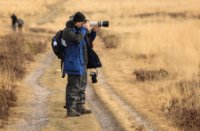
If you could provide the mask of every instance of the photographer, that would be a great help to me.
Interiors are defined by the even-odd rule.
[[[67,116],[72,117],[76,116],[80,116],[82,114],[87,114],[91,113],[91,110],[87,110],[83,105],[85,104],[85,91],[87,84],[87,77],[88,55],[88,50],[89,46],[91,49],[91,42],[95,39],[96,35],[96,31],[100,28],[98,27],[93,27],[92,30],[91,29],[89,22],[87,22],[85,17],[81,12],[77,12],[73,17],[72,21],[68,21],[66,25],[66,27],[63,31],[62,39],[64,40],[64,45],[66,46],[65,50],[64,59],[64,73],[68,74],[68,80],[66,90],[66,102]],[[89,34],[90,29],[91,31]]]

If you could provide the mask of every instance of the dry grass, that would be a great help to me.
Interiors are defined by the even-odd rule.
[[[56,1],[54,0],[47,1],[41,0],[34,0],[34,2],[34,4],[30,4],[32,1],[33,3],[33,1],[19,0],[14,0],[16,1],[10,0],[6,0],[8,1],[0,1],[0,8],[1,6],[0,10],[1,14],[0,16],[6,17],[12,14],[13,13],[19,14],[25,16],[30,16],[37,15],[38,12],[46,11],[47,6],[50,4],[54,3]],[[38,10],[39,9],[41,10]]]
[[[178,0],[174,1],[168,0],[142,0],[138,1],[134,0],[114,0],[107,0],[97,1],[91,0],[75,2],[73,0],[69,0],[62,4],[68,8],[64,8],[63,13],[59,13],[59,18],[53,19],[54,23],[52,24],[45,24],[50,28],[57,27],[64,23],[69,16],[76,11],[79,10],[84,12],[90,20],[109,20],[111,26],[99,34],[105,43],[105,47],[100,53],[104,67],[103,67],[108,80],[115,90],[132,105],[142,112],[142,113],[150,116],[149,119],[153,121],[157,118],[157,123],[162,124],[166,122],[168,118],[184,130],[195,130],[199,128],[198,121],[200,103],[199,94],[200,91],[198,82],[199,74],[200,37],[200,19],[199,0]],[[0,6],[1,17],[4,18],[15,12],[28,18],[37,15],[38,12],[44,12],[47,10],[47,6],[42,6],[56,1],[52,0],[45,3],[44,1],[36,0],[34,4],[30,4],[26,6],[29,2],[16,0],[15,2],[9,0],[5,2],[1,1]],[[136,71],[140,69],[147,72],[156,71],[162,69],[166,70],[170,75],[170,79],[152,81],[148,76],[148,81],[142,82],[135,81],[132,71]],[[166,121],[161,120],[162,116],[166,116]],[[9,23],[9,20],[5,19],[3,22]],[[37,30],[35,31],[46,32],[42,30]],[[2,55],[0,57],[11,57]],[[31,60],[31,55],[27,55]],[[10,8],[6,8],[8,4]],[[95,46],[94,48],[99,48]]]
[[[137,70],[132,73],[136,75],[136,79],[139,81],[142,81],[151,80],[149,81],[154,80],[162,80],[167,78],[169,74],[168,73],[167,71],[163,69],[158,69],[160,70],[149,70],[151,71],[145,70]]]
[[[99,35],[103,41],[104,43],[106,48],[117,48],[119,43],[120,43],[119,39],[119,35],[117,35],[114,33],[108,32],[104,30],[102,30],[98,33]]]
[[[146,0],[136,1],[132,0],[118,1],[102,1],[100,2],[89,0],[86,2],[74,3],[70,1],[67,3],[74,5],[67,9],[70,14],[79,8],[82,11],[86,13],[90,20],[104,20],[109,19],[111,27],[99,33],[99,35],[105,43],[105,48],[101,56],[106,74],[108,80],[116,91],[128,101],[136,107],[142,107],[146,109],[145,111],[141,110],[144,114],[157,114],[159,120],[160,114],[167,116],[166,119],[170,118],[174,125],[186,130],[195,130],[200,128],[198,123],[199,119],[198,115],[200,103],[198,96],[200,90],[198,85],[194,78],[198,78],[199,66],[200,38],[198,37],[200,34],[200,13],[198,1],[194,0],[189,1],[183,0],[171,1],[167,0]],[[134,79],[132,72],[137,71],[141,68],[140,77],[142,75],[149,81],[142,83],[137,83]],[[170,78],[160,80],[160,76],[159,69],[163,69],[168,72],[163,74],[170,74]],[[184,93],[180,91],[183,88],[181,84],[173,84],[176,83],[185,83],[182,81],[190,81],[184,89]],[[156,82],[152,77],[151,73],[156,74]],[[143,94],[138,95],[132,92],[132,90],[139,92]],[[127,80],[133,80],[135,83],[130,84]],[[106,48],[112,48],[115,50],[109,50]],[[108,5],[113,7],[108,9]],[[141,98],[144,94],[146,98]],[[126,93],[130,91],[130,95]],[[151,120],[155,120],[154,118],[150,118]],[[134,85],[138,84],[136,88]],[[126,81],[126,83],[121,81]],[[137,103],[137,98],[139,102]]]
[[[162,88],[162,90],[160,90],[161,96],[165,98],[163,99],[166,99],[162,106],[162,108],[161,110],[165,113],[166,117],[171,119],[174,123],[177,126],[185,130],[191,130],[195,131],[199,130],[200,127],[199,122],[200,118],[199,116],[200,112],[200,108],[199,101],[200,89],[199,91],[200,84],[199,80],[181,80],[174,84],[170,84],[171,88],[169,86],[168,89]]]
[[[32,38],[27,38],[29,37],[22,35],[24,34],[9,34],[11,35],[7,35],[0,38],[0,65],[1,63],[0,70],[1,74],[0,81],[0,119],[2,119],[6,120],[9,115],[9,108],[13,106],[16,106],[16,99],[17,101],[15,89],[16,87],[16,82],[22,79],[24,76],[26,72],[26,66],[29,62],[34,60],[34,55],[35,55],[44,51],[45,51],[46,47],[46,43],[45,42],[40,40],[36,40]]]

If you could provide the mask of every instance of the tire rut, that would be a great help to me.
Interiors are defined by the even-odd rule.
[[[105,107],[102,102],[98,99],[97,95],[93,89],[89,86],[88,87],[86,91],[87,98],[89,102],[89,104],[92,109],[92,110],[100,124],[102,130],[105,131],[124,131],[124,130],[113,117]]]
[[[120,110],[127,112],[132,119],[137,123],[134,124],[136,124],[143,127],[145,131],[156,131],[157,129],[148,121],[141,115],[132,107],[130,107],[128,103],[122,98],[113,91],[111,86],[107,83],[101,71],[99,71],[98,80],[98,82],[101,86],[101,88],[104,88],[113,100],[114,101],[120,106]],[[102,109],[102,106],[100,106],[98,110],[96,111],[100,110],[104,110],[103,111],[104,112],[100,113],[102,111],[97,112],[94,113],[96,114],[98,121],[99,119],[100,123],[105,131],[109,131],[113,129],[116,131],[124,130],[123,129],[123,128],[119,126],[121,124],[119,124],[118,120],[113,120],[115,119],[113,117],[108,115],[110,119],[108,119],[105,123],[100,121],[103,121],[101,114],[107,115],[106,114],[105,112],[108,112],[106,108]],[[88,98],[90,99],[89,101],[91,105],[95,105],[95,100],[92,98]],[[100,97],[97,92],[91,94],[95,94]],[[109,123],[111,123],[111,127],[109,127]],[[116,125],[119,127],[113,128]],[[92,90],[90,87],[88,90]],[[91,108],[95,110],[93,106]],[[113,121],[115,122],[113,123],[112,123]],[[100,104],[96,104],[99,105],[100,105]],[[94,107],[97,108],[99,107]],[[102,103],[101,104],[102,105],[103,105]],[[109,129],[110,128],[112,129]]]
[[[12,126],[12,128],[14,128],[18,130],[19,131],[38,131],[42,129],[42,127],[44,127],[48,121],[47,106],[47,104],[49,92],[46,88],[39,83],[39,80],[41,76],[44,72],[47,67],[49,67],[54,57],[52,51],[45,56],[45,57],[40,63],[40,65],[32,72],[26,76],[25,81],[33,91],[35,97],[34,98],[31,103],[27,105],[26,109],[29,111],[25,116],[25,121],[19,121],[17,125]]]

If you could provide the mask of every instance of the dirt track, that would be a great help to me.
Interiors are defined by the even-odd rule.
[[[111,131],[134,130],[155,130],[152,125],[147,122],[133,109],[119,96],[114,93],[111,88],[109,84],[108,84],[103,76],[102,71],[99,76],[99,86],[107,93],[105,94],[100,93],[92,87],[89,86],[87,90],[87,99],[89,102],[90,107],[95,115],[103,131]],[[33,91],[35,98],[31,101],[33,102],[29,104],[27,108],[27,109],[31,111],[25,116],[25,121],[18,122],[18,124],[11,127],[16,129],[20,131],[37,131],[42,129],[48,122],[47,108],[48,106],[47,104],[49,92],[46,87],[41,86],[39,82],[40,77],[42,76],[45,70],[45,69],[50,68],[51,63],[54,57],[52,52],[51,52],[47,54],[47,55],[42,61],[37,64],[39,64],[38,68],[37,68],[27,76],[25,80],[26,82],[30,87]],[[114,109],[119,111],[118,112],[125,114],[125,116],[121,116],[121,118],[116,117],[111,113],[112,107],[106,106],[105,107],[105,103],[107,103],[107,100],[103,100],[101,99],[102,95],[109,98],[108,101],[111,99],[116,107],[118,107]],[[54,16],[49,14],[54,14],[59,12],[62,8],[56,8],[51,12],[47,12],[49,15],[44,19],[42,19],[42,17],[38,19],[37,24],[43,24],[53,17]],[[124,119],[128,123],[127,125],[123,123]],[[46,32],[41,32],[44,33]]]
[[[102,130],[107,131],[138,130],[151,130],[149,131],[160,130],[150,122],[142,115],[141,115],[139,111],[132,106],[124,99],[122,97],[125,93],[119,96],[115,91],[107,80],[107,79],[101,71],[98,77],[99,81],[97,85],[90,85],[87,90],[87,100],[93,112],[97,119]],[[33,90],[35,98],[32,101],[32,103],[28,104],[27,108],[30,112],[26,114],[25,121],[19,121],[17,125],[11,126],[9,127],[17,129],[20,131],[28,131],[26,130],[35,131],[40,130],[47,124],[49,119],[55,119],[51,118],[47,115],[47,106],[48,96],[51,91],[47,88],[43,86],[38,82],[41,76],[46,69],[50,68],[51,62],[54,58],[52,53],[49,53],[44,59],[43,61],[39,62],[38,68],[28,75],[26,79],[26,84],[30,85],[30,89]],[[49,10],[37,16],[36,17],[33,23],[36,25],[33,28],[38,26],[45,30],[34,35],[40,35],[40,33],[43,35],[53,35],[47,32],[52,25],[56,26],[54,28],[58,29],[57,27],[61,24],[64,18],[63,17],[67,11],[63,12],[65,8],[65,4],[61,5],[60,6],[60,2],[66,3],[64,0],[60,0],[55,4],[48,6]],[[55,117],[60,117],[59,115]],[[66,14],[67,17],[69,14]],[[47,27],[44,26],[47,25]],[[103,43],[100,44],[103,45]]]
[[[89,85],[86,91],[87,98],[89,102],[90,106],[91,107],[93,112],[97,118],[101,126],[101,129],[104,131],[122,131],[124,130],[113,117],[105,107],[104,107],[102,102],[98,99],[96,95],[97,95],[94,91]]]
[[[110,98],[117,103],[117,106],[121,112],[126,112],[129,116],[128,120],[129,119],[133,119],[134,122],[132,123],[133,125],[131,126],[138,126],[142,129],[144,129],[150,131],[154,131],[156,130],[154,126],[149,122],[144,119],[138,112],[128,105],[129,104],[125,101],[113,91],[111,87],[106,81],[104,76],[102,72],[100,70],[98,77],[98,81],[100,85],[100,88],[104,88],[109,95]],[[98,94],[98,92],[95,93],[100,97],[102,96],[102,94]],[[123,117],[120,118],[123,120]],[[123,123],[120,124],[123,126]],[[127,130],[126,128],[125,126],[125,130]],[[120,121],[118,120],[117,120],[118,122]],[[120,128],[115,128],[118,129]],[[90,101],[91,103],[91,100]],[[131,120],[130,121],[131,123]]]
[[[47,110],[47,103],[49,92],[46,87],[41,86],[39,82],[38,81],[43,73],[44,73],[45,69],[49,67],[54,57],[53,56],[52,52],[51,52],[46,55],[46,56],[40,63],[40,65],[34,71],[30,72],[25,79],[25,81],[28,85],[30,88],[30,90],[33,90],[34,98],[30,104],[28,106],[27,104],[26,110],[29,110],[25,117],[25,121],[20,121],[16,124],[18,125],[11,126],[9,127],[16,129],[20,131],[37,131],[41,129],[47,122],[48,121]]]
[[[92,110],[97,119],[100,124],[102,130],[105,131],[118,131],[127,130],[127,127],[122,124],[124,123],[122,123],[111,114],[109,110],[113,110],[108,108],[111,108],[109,107],[105,107],[105,105],[104,105],[106,101],[101,101],[101,95],[104,95],[104,97],[109,97],[113,99],[117,104],[116,106],[119,108],[120,112],[126,112],[129,116],[128,120],[129,119],[134,119],[134,123],[131,124],[136,124],[143,128],[140,129],[150,130],[151,131],[156,130],[147,122],[122,99],[114,93],[109,85],[104,78],[102,72],[100,72],[98,80],[99,80],[100,87],[105,89],[108,94],[100,94],[99,92],[95,92],[94,88],[89,86],[86,93],[87,93],[87,99]],[[37,68],[27,76],[25,80],[28,85],[29,85],[35,96],[33,101],[29,104],[27,108],[27,109],[31,111],[27,114],[26,113],[25,120],[27,120],[23,122],[19,122],[17,125],[11,126],[20,131],[25,131],[29,130],[32,131],[36,131],[40,130],[47,124],[48,120],[47,109],[48,105],[47,104],[49,92],[46,87],[42,86],[39,82],[40,77],[42,76],[46,69],[50,68],[50,66],[54,57],[52,52],[49,52],[43,59],[39,64],[38,68]],[[122,115],[121,120],[125,119]],[[132,122],[132,120],[129,121]],[[110,96],[105,96],[108,95]],[[134,126],[136,125],[131,125]]]

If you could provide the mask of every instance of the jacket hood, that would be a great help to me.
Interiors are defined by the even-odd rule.
[[[75,27],[74,26],[74,22],[73,24],[72,20],[70,20],[66,22],[66,27],[71,28]]]

